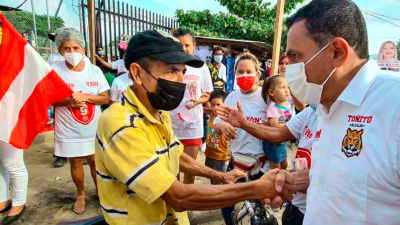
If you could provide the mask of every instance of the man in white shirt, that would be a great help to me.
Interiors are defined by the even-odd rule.
[[[286,75],[293,94],[305,103],[320,102],[317,111],[321,133],[313,145],[312,167],[309,175],[310,181],[307,200],[307,211],[304,224],[378,224],[382,222],[393,225],[400,224],[400,143],[400,104],[398,98],[400,94],[400,78],[392,72],[381,70],[373,60],[368,60],[368,41],[365,21],[359,8],[351,0],[327,0],[325,1],[313,1],[301,9],[288,20],[287,25],[289,30],[288,35],[287,50],[289,61],[286,71]],[[299,179],[303,174],[287,174],[288,179]],[[293,64],[306,62],[305,73],[300,72],[304,76],[296,76],[305,65]],[[302,81],[306,75],[306,82]]]
[[[292,93],[301,101],[309,104],[318,103],[317,113],[320,132],[313,143],[312,166],[310,172],[283,173],[279,174],[276,183],[277,191],[281,190],[283,180],[296,183],[300,191],[307,191],[307,208],[304,224],[347,225],[368,225],[384,223],[390,225],[400,224],[400,116],[399,112],[400,108],[400,77],[393,72],[381,70],[374,60],[369,60],[367,31],[365,21],[359,8],[351,0],[322,0],[313,1],[294,14],[287,22],[288,31],[287,52],[289,63],[286,69],[286,74]],[[274,204],[279,203],[279,199],[273,199]]]
[[[213,59],[213,63],[209,64],[209,68],[213,84],[214,89],[219,89],[224,90],[227,79],[226,74],[226,67],[222,62],[224,53],[222,48],[220,47],[216,47],[213,49],[213,53],[212,55]]]
[[[129,78],[128,73],[124,73],[116,78],[114,80],[111,87],[110,94],[110,105],[117,101],[120,101],[123,96],[126,92],[128,86],[132,85],[133,83],[132,79]]]

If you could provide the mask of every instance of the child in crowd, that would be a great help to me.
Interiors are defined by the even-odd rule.
[[[206,143],[206,148],[205,152],[206,158],[205,165],[208,167],[221,172],[225,172],[226,168],[225,169],[225,164],[228,159],[228,142],[227,138],[223,135],[219,135],[215,132],[213,123],[215,118],[217,117],[216,109],[222,105],[223,105],[225,100],[226,96],[225,92],[219,90],[215,90],[211,93],[210,102],[212,111],[211,112],[211,117],[209,123],[207,136]],[[211,179],[211,184],[220,184],[220,182],[214,179]]]
[[[290,92],[285,78],[281,75],[274,75],[267,80],[264,84],[262,92],[262,96],[266,102],[269,106],[267,112],[267,117],[269,126],[275,127],[279,127],[284,126],[287,121],[289,121],[292,115],[290,105],[288,101],[290,96]],[[287,159],[286,143],[276,144],[271,143],[263,142],[263,150],[266,156],[269,160],[271,169],[277,168],[280,169],[286,169],[288,164]]]

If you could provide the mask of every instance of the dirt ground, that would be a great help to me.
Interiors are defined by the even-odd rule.
[[[82,215],[75,214],[72,210],[76,195],[76,189],[71,178],[68,164],[61,168],[53,168],[54,159],[52,155],[54,150],[53,132],[49,132],[41,136],[44,142],[33,144],[29,150],[25,152],[25,163],[27,167],[29,175],[27,210],[15,225],[53,225],[65,220],[79,220],[97,216],[101,214],[99,202],[95,197],[95,188],[89,173],[89,167],[85,165],[85,184],[88,198],[86,212]],[[220,210],[214,210],[212,211],[194,212],[194,217],[191,222],[192,225],[198,224],[199,225],[224,225]],[[196,178],[196,183],[209,184],[209,180],[202,178]],[[198,157],[198,161],[204,163],[205,157],[203,153],[199,153]],[[274,214],[278,219],[280,225],[283,209],[279,212]],[[289,159],[293,158],[295,151],[288,151]],[[243,224],[248,225],[249,221],[244,221]],[[2,214],[0,218],[1,219],[6,215]]]

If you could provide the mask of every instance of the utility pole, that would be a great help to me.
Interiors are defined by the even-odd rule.
[[[35,1],[31,0],[32,12],[33,19],[34,33],[35,46],[33,47],[38,47],[37,33],[36,24],[36,19],[35,15],[34,2]]]
[[[278,73],[278,67],[280,54],[280,50],[282,34],[283,18],[284,12],[284,8],[285,0],[278,0],[277,5],[276,18],[275,22],[274,35],[273,56],[272,54],[272,75],[274,75]]]
[[[94,65],[96,61],[95,54],[95,0],[88,0],[88,10],[89,28],[89,52],[90,60]]]

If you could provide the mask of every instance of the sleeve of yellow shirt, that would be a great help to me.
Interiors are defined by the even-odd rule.
[[[165,165],[161,163],[150,142],[148,136],[143,129],[134,127],[125,129],[124,133],[113,139],[104,153],[104,164],[109,173],[110,173],[121,182],[125,183],[133,191],[145,201],[150,204],[157,199],[170,188],[176,179],[176,177],[167,169]]]

